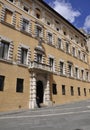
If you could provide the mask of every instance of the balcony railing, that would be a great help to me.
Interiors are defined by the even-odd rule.
[[[35,69],[44,71],[51,72],[53,71],[51,66],[46,64],[35,61],[33,61],[32,63],[31,61],[29,68],[31,69]]]

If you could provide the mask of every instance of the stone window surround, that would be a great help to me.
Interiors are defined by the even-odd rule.
[[[12,51],[12,47],[11,47],[13,45],[13,41],[10,39],[4,36],[2,36],[0,35],[0,43],[2,41],[8,42],[10,45],[9,45],[9,50],[8,50],[8,59],[4,61],[11,61],[12,60],[12,55],[10,59],[10,56],[11,55],[10,52],[14,53]],[[13,54],[12,54],[13,55]]]
[[[22,43],[19,44],[20,50],[17,51],[21,51],[21,48],[23,48],[27,49],[27,60],[26,65],[28,65],[29,55],[29,51],[30,47]],[[20,54],[21,56],[21,53]],[[19,54],[18,53],[18,55],[19,55]],[[19,62],[19,64],[20,64],[20,63]]]

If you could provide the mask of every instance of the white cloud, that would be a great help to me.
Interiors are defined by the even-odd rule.
[[[90,32],[90,15],[88,15],[85,20],[83,29],[87,32]]]
[[[70,4],[72,3],[66,2],[64,1],[66,0],[54,0],[52,4],[51,2],[51,5],[55,10],[69,21],[72,23],[76,22],[75,21],[75,18],[80,16],[82,14],[77,10],[73,9],[72,5]]]

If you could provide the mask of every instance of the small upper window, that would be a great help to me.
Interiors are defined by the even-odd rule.
[[[15,0],[10,0],[8,1],[13,2]]]
[[[48,33],[48,43],[52,44],[52,34],[50,33]]]
[[[51,26],[50,25],[50,22],[48,21],[47,20],[47,25]]]
[[[40,14],[37,13],[36,16],[39,20],[40,18]]]
[[[23,19],[22,30],[28,32],[29,30],[29,21],[25,19]]]
[[[25,12],[29,12],[29,8],[25,6],[24,5],[23,9]]]

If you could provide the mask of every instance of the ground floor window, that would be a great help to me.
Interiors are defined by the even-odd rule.
[[[5,76],[0,75],[0,91],[3,91],[4,87],[4,82]]]
[[[22,94],[23,90],[23,87],[24,79],[21,79],[17,78],[16,91],[17,92],[21,92]]]
[[[75,95],[74,94],[74,90],[73,86],[70,87],[71,91],[71,96]]]
[[[80,96],[81,95],[80,88],[81,87],[76,88],[78,89],[78,96]]]
[[[57,85],[56,84],[52,84],[52,91],[55,96],[57,93]]]
[[[65,95],[66,94],[65,85],[62,85],[62,95]]]

